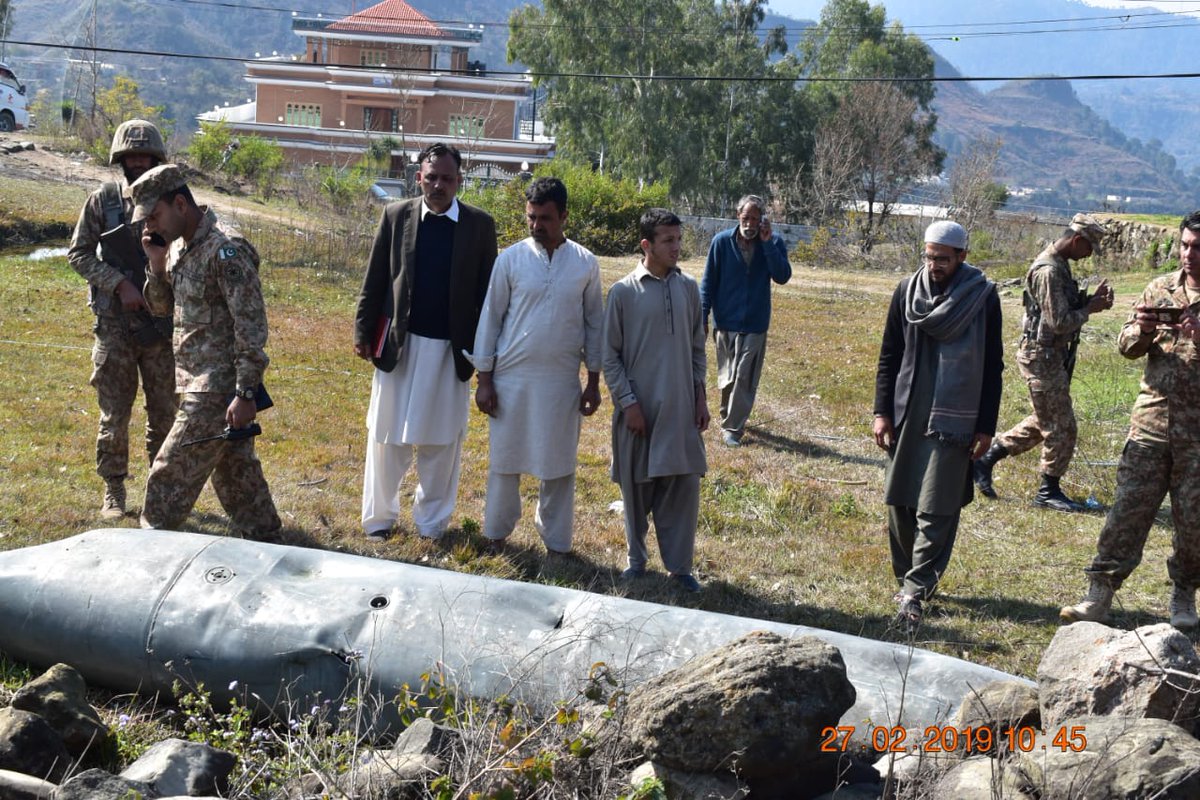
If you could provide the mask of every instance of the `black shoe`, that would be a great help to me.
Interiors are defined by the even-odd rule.
[[[391,529],[378,529],[366,533],[365,536],[369,541],[380,543],[388,541],[391,536]]]
[[[1043,475],[1041,486],[1033,501],[1035,506],[1068,513],[1075,513],[1085,511],[1087,507],[1083,504],[1073,500],[1064,494],[1060,487],[1058,477]]]
[[[679,574],[675,575],[671,575],[670,579],[673,585],[678,589],[684,592],[691,593],[698,593],[702,591],[702,587],[695,577],[690,574]]]
[[[992,473],[995,463],[1008,455],[1007,449],[994,441],[985,454],[973,463],[972,467],[974,483],[982,495],[994,499],[998,496],[994,489],[992,481]]]

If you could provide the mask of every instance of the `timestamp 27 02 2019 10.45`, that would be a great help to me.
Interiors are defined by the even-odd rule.
[[[958,728],[934,725],[926,727],[922,736],[902,726],[870,726],[865,728],[866,738],[865,747],[877,752],[916,753],[950,752],[987,753],[999,748],[1012,752],[1027,752],[1056,749],[1063,752],[1081,752],[1087,747],[1085,726],[1062,726],[1049,732],[1030,726],[1008,727],[995,730],[988,726]],[[857,730],[856,726],[828,726],[821,729],[820,752],[843,752],[848,751]]]

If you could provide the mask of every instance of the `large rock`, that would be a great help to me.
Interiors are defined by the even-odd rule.
[[[459,732],[449,727],[438,725],[428,718],[420,717],[412,722],[399,736],[391,751],[393,755],[429,755],[446,758],[460,737]]]
[[[175,739],[167,739],[154,744],[120,774],[121,778],[146,784],[162,795],[210,795],[223,793],[227,787],[229,775],[236,764],[236,757],[231,753],[214,748],[206,744]]]
[[[837,765],[821,752],[822,728],[837,725],[843,713],[855,703],[855,689],[846,676],[845,665],[837,649],[814,637],[787,638],[758,630],[636,687],[630,694],[624,728],[631,741],[657,763],[686,772],[717,772],[734,768],[759,793],[755,782],[772,783],[781,776],[798,778],[815,770],[824,773]],[[809,785],[815,795],[828,787]]]
[[[98,769],[90,769],[74,776],[57,788],[52,795],[52,800],[129,800],[133,798],[148,800],[162,796],[146,784],[127,780]]]
[[[83,677],[73,668],[65,664],[57,664],[18,690],[13,697],[12,707],[40,715],[59,733],[68,750],[77,758],[87,754],[95,758],[102,755],[109,737],[109,731],[86,698],[87,688]]]
[[[22,773],[0,769],[0,800],[48,800],[56,787],[56,784]]]
[[[961,731],[967,728],[978,729],[986,727],[991,729],[993,742],[998,742],[1002,731],[1024,727],[1039,728],[1041,716],[1037,691],[1026,684],[1015,681],[995,681],[967,695],[952,721],[951,726]]]
[[[1017,756],[1016,764],[1044,798],[1077,797],[1092,800],[1131,800],[1143,798],[1190,800],[1200,797],[1200,742],[1172,723],[1156,718],[1136,719],[1112,716],[1068,719],[1061,723],[1068,732],[1075,727],[1086,739],[1086,746],[1080,751],[1053,743],[1059,727],[1049,729],[1035,741],[1032,751]]]
[[[1068,718],[1093,715],[1166,718],[1191,730],[1200,709],[1200,681],[1185,676],[1200,674],[1200,659],[1188,638],[1166,623],[1143,627],[1131,632],[1116,630],[1098,623],[1080,622],[1060,628],[1045,651],[1037,671],[1038,690],[1043,730],[1057,729]]]
[[[1034,800],[1040,796],[1029,783],[1023,773],[1008,766],[1004,759],[994,759],[987,756],[975,756],[959,763],[943,775],[937,782],[930,796],[931,800],[963,800],[967,798],[1004,798],[1008,800]]]
[[[58,782],[66,775],[74,763],[59,734],[41,716],[9,707],[0,709],[0,768]]]

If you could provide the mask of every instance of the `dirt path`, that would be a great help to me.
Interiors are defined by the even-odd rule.
[[[119,174],[117,169],[97,164],[90,156],[83,152],[65,153],[50,149],[45,139],[34,136],[27,136],[23,134],[0,134],[0,148],[22,142],[34,142],[35,149],[0,155],[0,174],[37,181],[46,181],[83,187],[90,191],[106,181],[115,179]],[[297,217],[270,211],[260,207],[249,197],[202,187],[193,187],[193,193],[198,203],[211,206],[220,213],[238,216],[250,215],[293,225]]]

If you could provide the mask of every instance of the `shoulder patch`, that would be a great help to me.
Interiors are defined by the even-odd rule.
[[[219,249],[218,256],[220,260],[228,260],[236,257],[237,253],[237,249],[233,246],[224,246]]]

